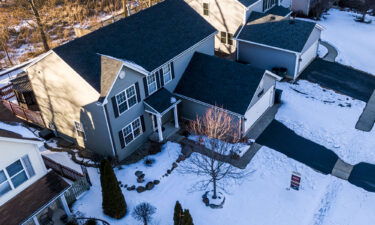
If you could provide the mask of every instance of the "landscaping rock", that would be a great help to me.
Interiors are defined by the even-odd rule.
[[[135,174],[136,177],[140,177],[141,176],[145,174],[141,171],[136,171]]]
[[[171,174],[172,171],[169,169],[167,170],[167,174]]]
[[[136,189],[135,185],[131,185],[133,186],[127,187],[127,189],[128,191],[132,191]]]
[[[172,169],[174,169],[178,167],[178,165],[175,161],[172,165]]]
[[[152,182],[148,182],[146,185],[146,190],[150,190],[154,188],[154,183]]]
[[[136,189],[137,192],[140,193],[144,192],[146,190],[145,187],[141,186],[138,186]]]
[[[144,181],[144,177],[138,177],[137,180],[138,183],[143,183]]]
[[[159,180],[155,180],[152,182],[156,185],[157,185],[161,182]]]

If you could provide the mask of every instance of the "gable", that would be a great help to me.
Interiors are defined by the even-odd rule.
[[[107,95],[111,88],[117,76],[121,69],[123,64],[121,61],[101,55],[101,85],[100,96],[103,97],[107,96]]]

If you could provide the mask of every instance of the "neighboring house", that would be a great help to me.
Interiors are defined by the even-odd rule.
[[[39,150],[40,141],[32,139],[26,139],[17,134],[0,129],[0,155],[1,153],[0,165],[0,224],[9,225],[16,225],[23,224],[28,225],[51,224],[46,222],[60,221],[62,215],[70,215],[70,211],[64,196],[65,191],[71,186],[55,173],[46,169]]]
[[[240,135],[244,136],[254,124],[274,103],[275,89],[277,77],[271,72],[216,57],[198,53],[196,53],[190,63],[176,89],[176,95],[182,99],[181,112],[184,118],[192,120],[199,116],[204,115],[208,108],[216,106],[224,109],[231,115]]]
[[[259,68],[266,69],[271,71],[277,68],[283,68],[286,72],[286,76],[292,79],[296,79],[299,75],[317,56],[318,49],[321,32],[323,28],[319,25],[315,23],[296,19],[289,19],[287,20],[275,21],[256,24],[250,24],[244,25],[236,38],[238,43],[237,60],[254,66]]]
[[[316,9],[317,7],[322,10],[330,8],[335,2],[339,2],[336,0],[291,0],[291,7],[292,11],[297,12],[295,13],[302,14],[308,16],[312,10]]]
[[[233,38],[240,27],[246,23],[252,12],[265,13],[274,7],[279,5],[279,0],[184,0],[213,26],[218,30],[215,40],[215,50],[226,53],[233,53],[236,49],[236,43]],[[280,7],[286,9],[286,8],[279,6]]]
[[[217,31],[198,14],[182,0],[167,0],[154,6],[63,45],[52,50],[38,61],[30,65],[27,70],[37,102],[45,122],[61,136],[75,141],[81,146],[103,155],[114,157],[121,160],[130,155],[152,136],[157,135],[159,142],[168,137],[172,129],[179,129],[177,105],[179,101],[173,97],[172,93],[195,52],[199,52],[214,55],[214,38]]]

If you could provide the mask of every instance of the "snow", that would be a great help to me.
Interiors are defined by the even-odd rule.
[[[106,220],[111,224],[139,224],[129,215],[133,208],[140,202],[149,202],[158,209],[153,218],[153,224],[173,225],[173,210],[176,200],[180,201],[183,207],[189,209],[196,225],[203,225],[207,224],[220,225],[234,224],[239,225],[312,225],[324,225],[339,224],[352,225],[359,224],[363,225],[371,224],[375,216],[373,212],[375,208],[375,193],[369,193],[335,177],[323,175],[314,171],[308,167],[264,146],[256,155],[247,168],[254,170],[251,176],[240,185],[230,187],[231,194],[225,194],[226,200],[223,209],[211,209],[203,204],[201,197],[205,192],[191,192],[191,186],[197,181],[197,177],[190,175],[184,175],[175,171],[151,191],[147,191],[139,194],[134,191],[123,191],[128,207],[128,215],[120,220],[115,220],[103,215],[101,208],[101,196],[99,176],[96,169],[88,169],[94,186],[73,205],[74,212],[79,211],[81,215],[98,217]],[[302,177],[300,191],[288,189],[292,172],[299,172]],[[122,170],[116,170],[117,178],[124,183],[131,178],[121,171],[135,170],[134,165],[124,166]],[[169,143],[164,150],[175,152],[180,149],[177,144]],[[162,153],[155,156],[158,163],[168,159],[168,154]],[[142,164],[137,164],[138,170]]]
[[[283,90],[282,99],[282,104],[275,118],[295,131],[299,135],[318,143],[334,151],[341,158],[348,163],[355,164],[362,162],[375,163],[375,128],[370,132],[365,132],[355,129],[355,125],[365,106],[365,103],[320,87],[319,85],[308,82],[300,79],[297,84],[283,83],[278,83],[277,87]]]
[[[317,22],[325,28],[322,33],[321,39],[330,43],[335,46],[339,53],[336,61],[370,73],[375,74],[375,65],[372,60],[375,55],[375,44],[374,40],[375,34],[375,17],[369,15],[366,17],[374,22],[370,24],[355,22],[354,19],[358,14],[353,12],[343,11],[336,9],[330,9],[327,15],[320,21]]]
[[[72,169],[80,173],[82,173],[82,171],[81,166],[72,161],[70,155],[66,152],[57,152],[48,150],[44,148],[42,148],[41,154],[56,162]]]
[[[319,45],[318,51],[318,55],[320,58],[324,58],[328,53],[328,49],[324,46],[320,44]]]
[[[2,129],[10,131],[14,133],[20,134],[22,137],[27,138],[38,138],[32,131],[26,128],[26,127],[19,123],[7,124],[9,123],[0,122],[0,129]]]

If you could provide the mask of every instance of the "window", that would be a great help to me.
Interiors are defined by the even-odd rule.
[[[150,95],[156,91],[157,89],[157,85],[156,74],[153,74],[149,76],[148,75],[147,80],[148,91],[149,95]]]
[[[142,132],[141,122],[140,118],[138,118],[129,124],[124,128],[123,127],[123,132],[125,143],[126,145],[130,143],[135,139],[142,134],[143,130]]]
[[[12,189],[3,170],[0,170],[0,196],[4,195],[5,194],[11,190]]]
[[[22,157],[22,161],[24,165],[26,168],[26,170],[28,174],[29,178],[34,176],[35,174],[35,172],[33,168],[30,160],[28,155],[26,155]]]
[[[6,170],[11,181],[14,187],[15,188],[16,188],[26,181],[28,178],[25,170],[21,162],[21,160],[18,160],[7,167],[6,166]]]
[[[265,11],[277,4],[277,0],[263,0],[263,11]]]
[[[135,87],[135,85],[133,85],[131,86],[120,93],[116,95],[116,100],[119,113],[120,114],[124,113],[125,111],[129,109],[137,103],[137,97]]]
[[[80,122],[74,121],[75,130],[76,130],[78,136],[84,138],[85,140],[85,134],[82,124]]]
[[[165,66],[164,65],[162,69],[163,71],[163,76],[164,84],[165,84],[169,83],[172,79],[171,68],[170,69],[170,64],[169,64]]]
[[[220,37],[221,43],[231,45],[233,45],[233,34],[225,32],[220,32]]]
[[[203,15],[208,16],[209,14],[209,4],[207,3],[203,3]]]

